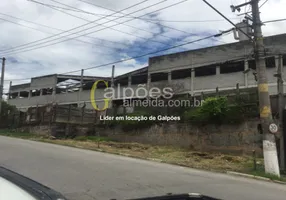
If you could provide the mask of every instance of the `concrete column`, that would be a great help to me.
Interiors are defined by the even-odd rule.
[[[30,99],[32,96],[32,90],[30,88],[28,98]]]
[[[193,67],[191,70],[191,95],[194,96],[195,86],[195,70]]]
[[[113,65],[112,68],[111,81],[111,87],[114,88],[115,84],[114,85],[115,80],[114,82],[115,74],[115,65]]]
[[[216,75],[220,75],[220,66],[216,66]]]
[[[132,76],[128,76],[128,86],[129,88],[132,84]]]
[[[248,87],[248,73],[245,73],[244,76],[244,83],[245,87],[249,88]],[[244,63],[244,69],[245,71],[249,69],[249,65],[248,60],[245,60]]]
[[[81,74],[80,87],[80,93],[83,89],[83,79],[84,73],[84,69],[81,70]]]
[[[148,73],[147,80],[147,88],[146,86],[148,93],[148,97],[147,97],[149,100],[149,93],[151,81],[151,74]]]
[[[10,81],[9,86],[8,99],[9,100],[11,96],[11,93],[12,81]]]
[[[40,96],[44,95],[43,94],[43,89],[40,89]]]
[[[53,92],[52,95],[53,97],[52,100],[53,98],[52,102],[55,103],[56,103],[56,95],[57,81],[58,80],[57,75],[55,75],[54,80],[53,88]]]
[[[168,83],[170,84],[172,80],[172,72],[168,72]]]
[[[280,60],[279,55],[276,55],[275,58],[275,68],[276,72],[278,72],[278,68]]]
[[[283,61],[283,57],[278,55],[276,56],[275,57],[275,68],[277,73],[279,69],[279,65],[283,66]],[[282,66],[282,71],[283,69],[283,68]]]

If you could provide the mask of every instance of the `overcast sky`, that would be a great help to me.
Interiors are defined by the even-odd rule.
[[[83,0],[102,7],[96,7],[78,0],[56,0],[60,3],[53,0],[34,0],[40,3],[24,0],[0,0],[0,56],[7,58],[7,68],[5,76],[5,92],[7,92],[9,80],[19,79],[55,73],[62,73],[100,65],[162,49],[174,45],[190,41],[216,33],[231,28],[230,24],[210,8],[201,0],[188,0],[180,4],[164,9],[163,8],[182,1],[182,0],[139,0]],[[269,0],[261,9],[261,16],[263,21],[277,19],[286,18],[284,10],[286,6],[286,0]],[[208,0],[214,6],[234,22],[239,22],[242,18],[231,12],[230,5],[244,3],[246,0]],[[234,42],[232,34],[219,38],[206,40],[166,52],[162,52],[161,54]],[[131,71],[146,66],[148,62],[148,56],[138,59],[116,64],[116,75]],[[286,21],[277,23],[270,23],[263,27],[264,36],[286,33]],[[85,71],[85,75],[104,76],[111,76],[111,65],[99,68]],[[64,34],[52,37],[51,36],[73,28],[75,29]],[[61,41],[92,32],[91,34],[62,42]],[[118,13],[114,13],[136,4],[138,5]],[[13,81],[13,85],[29,81]],[[124,14],[135,13],[130,16],[120,17]],[[144,20],[131,18],[141,16]],[[92,20],[96,22],[83,26]],[[52,7],[45,6],[39,3],[52,5]],[[247,11],[251,8],[247,7],[241,10]],[[78,8],[88,13],[79,12]],[[114,17],[107,17],[112,13]],[[31,43],[38,40],[42,40],[35,43]],[[27,43],[31,46],[23,46]],[[265,1],[261,0],[260,5]],[[51,37],[45,40],[40,39]]]

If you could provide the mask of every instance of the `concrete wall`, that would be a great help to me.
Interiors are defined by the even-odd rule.
[[[11,91],[13,93],[21,92],[24,91],[29,92],[30,88],[30,84],[24,84],[20,85],[12,86]]]
[[[33,89],[51,88],[53,88],[57,83],[57,75],[49,75],[51,76],[38,77],[32,78],[31,81],[30,89],[32,90]]]
[[[44,105],[50,103],[66,104],[71,103],[76,103],[85,102],[90,103],[90,93],[89,89],[84,91],[71,93],[51,95],[38,96],[27,98],[18,98],[9,100],[9,104],[15,105],[19,108],[40,105]],[[222,75],[218,75],[202,77],[196,77],[194,83],[194,95],[200,95],[202,91],[207,92],[215,92],[217,86],[220,90],[231,89],[235,89],[236,83],[240,83],[240,88],[245,88],[245,84],[243,80],[243,75],[235,73],[231,74],[227,74],[227,76]],[[171,87],[175,93],[189,93],[192,91],[191,82],[191,78],[184,79],[174,80],[170,83],[167,81],[162,81],[150,83],[150,87],[157,87],[161,89],[164,87]],[[101,102],[99,106],[103,106],[104,93],[104,89],[97,89],[95,93],[95,98],[97,102]],[[142,88],[147,89],[147,84],[144,86],[133,85],[129,86],[136,92],[136,90],[141,97],[145,95],[144,89],[137,89]],[[273,79],[271,80],[273,81],[269,86],[269,91],[270,95],[277,95],[277,85]],[[248,87],[258,87],[251,80],[252,75],[249,75],[248,83]],[[123,97],[123,89],[121,86],[120,90],[120,94],[116,89],[116,95],[115,97],[119,99]],[[130,90],[126,91],[127,96],[131,95]],[[284,93],[286,93],[286,83],[284,83]],[[274,72],[269,72],[269,74],[275,72],[272,70]]]
[[[252,49],[251,45],[244,42],[243,43],[239,43],[223,45],[218,46],[214,47],[195,50],[178,53],[155,57],[149,59],[149,70],[148,68],[149,73],[169,71],[180,69],[195,68],[201,66],[205,66],[218,63],[223,62],[230,60],[234,60],[238,58],[245,58],[251,53]]]
[[[220,63],[227,61],[239,59],[249,58],[253,53],[253,47],[251,43],[247,41],[243,41],[245,42],[240,42],[212,47],[200,49],[171,54],[161,56],[153,57],[149,59],[149,73],[162,72],[166,72],[179,69],[195,68],[201,66]],[[266,37],[264,41],[265,45],[268,55],[286,53],[286,34]]]
[[[252,150],[256,150],[261,156],[261,146],[262,136],[257,131],[257,127],[258,121],[254,120],[236,125],[223,125],[219,126],[213,125],[209,125],[201,127],[189,124],[170,124],[155,125],[147,129],[143,129],[127,133],[119,129],[113,130],[103,129],[105,130],[97,130],[103,136],[107,136],[115,140],[122,142],[135,142],[156,145],[170,145],[185,148],[190,148],[194,150],[207,151],[215,151],[233,154],[251,154]]]

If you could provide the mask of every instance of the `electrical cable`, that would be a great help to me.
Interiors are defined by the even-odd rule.
[[[32,44],[42,41],[47,40],[47,39],[62,35],[63,34],[67,33],[74,30],[81,28],[100,20],[103,19],[107,18],[108,17],[104,17],[99,19],[98,19],[88,23],[78,26],[68,30],[62,32],[45,38],[31,42],[24,44],[4,50],[0,50],[0,52],[5,51],[6,51],[20,47],[26,46]],[[117,12],[123,11],[129,9],[146,2],[150,0],[144,0],[140,2],[128,7],[123,9]],[[78,31],[80,32],[84,31],[82,30],[83,31]],[[112,15],[113,14],[109,15],[112,16]],[[77,33],[72,33],[75,34]],[[115,12],[114,14],[116,14]]]
[[[152,52],[151,52],[144,54],[129,58],[123,59],[116,61],[104,64],[99,65],[92,67],[86,68],[83,70],[87,70],[94,69],[102,67],[109,66],[120,63],[135,59],[141,58],[150,55],[155,54],[166,51],[180,47],[190,44],[200,41],[206,40],[212,37],[218,37],[223,35],[223,33],[218,33],[220,34],[216,34],[212,35],[202,38],[192,41],[184,43],[177,45],[171,46],[167,48]],[[81,71],[82,70],[76,70],[74,71],[70,71],[65,73],[61,73],[62,75],[67,74],[68,74]],[[26,78],[22,80],[27,80],[27,78]],[[230,29],[229,31],[231,31]]]
[[[269,0],[265,0],[264,3],[263,3],[258,7],[260,8],[264,6],[268,1]]]
[[[27,20],[13,16],[3,13],[0,12],[0,16],[1,15],[12,18],[23,21],[29,23],[39,26],[45,27],[46,28],[55,30],[60,31],[65,31],[65,30],[49,26],[42,24]],[[84,36],[91,39],[99,40],[103,42],[107,42],[119,44],[123,45],[127,45],[124,43],[116,41],[112,41],[100,38],[99,38],[92,36]]]
[[[38,29],[31,27],[15,22],[2,18],[0,18],[0,20],[4,21],[17,25],[27,28],[38,31],[44,33],[53,34],[55,34],[50,32],[39,30],[41,29]],[[93,46],[97,45],[91,42],[86,41],[78,39],[74,39],[77,41],[88,44]],[[112,49],[116,49],[109,46],[103,45],[105,44],[100,44],[100,47],[104,47]],[[96,51],[93,50],[93,52],[104,55],[110,55],[112,54],[108,54]]]
[[[158,25],[159,26],[160,26],[173,30],[177,30],[175,31],[181,32],[185,34],[198,36],[198,34],[195,34],[184,31],[176,28],[161,24],[162,23],[154,22],[148,19],[144,19],[140,17],[134,17],[133,15],[122,13],[124,12],[120,12],[125,15],[130,16],[136,19],[143,20],[143,21]],[[83,2],[87,4],[92,5],[96,7],[102,8],[107,10],[112,11],[114,12],[115,10],[107,8],[103,6],[98,5],[87,1],[82,0],[78,0],[78,1]],[[167,37],[161,34],[159,34],[155,36],[158,36]],[[213,39],[214,40],[219,42],[224,43],[224,42]],[[51,0],[49,1],[57,2],[59,1]]]
[[[221,62],[217,62],[217,63],[224,64],[224,63],[240,61],[244,60],[247,57],[243,56],[240,56],[233,59]],[[189,64],[178,65],[167,68],[165,69],[171,69],[184,67],[188,67],[192,65],[194,63],[187,63]],[[41,84],[43,85],[39,84],[41,85],[36,85],[40,87],[49,86],[50,88],[51,84]],[[79,83],[68,83],[63,86],[77,85]],[[86,84],[90,83],[94,83],[95,81],[96,80],[92,80],[88,81],[83,82]],[[101,77],[99,78],[106,79],[110,79],[110,77]],[[203,64],[207,64],[210,62],[205,62],[207,63],[201,63]],[[12,80],[4,80],[7,81],[14,81]],[[117,76],[119,77],[123,75],[124,75],[124,74]],[[65,74],[61,74],[59,75],[63,75]],[[195,67],[198,68],[200,67]],[[116,76],[115,79],[117,78]],[[31,79],[30,77],[29,80]],[[27,80],[29,79],[24,79]]]
[[[130,33],[120,30],[110,27],[97,23],[95,24],[98,24],[100,26],[105,26],[103,27],[110,28],[112,30],[122,33],[133,36],[139,38],[143,39],[147,41],[150,41],[155,43],[159,43],[165,45],[167,45],[167,43],[165,43],[158,41],[154,40],[144,37],[132,34],[133,33]],[[92,20],[88,20],[84,18],[77,16],[61,10],[56,8],[50,8],[66,14],[70,16],[74,17],[78,19],[80,19],[87,22],[89,22]],[[124,23],[123,25],[125,25]],[[148,32],[147,30],[146,32]]]
[[[136,18],[134,16],[134,19],[129,20],[124,22],[123,24],[122,22],[122,25],[133,28],[139,30],[149,33],[151,33],[153,35],[158,34],[150,31],[148,31],[144,29],[133,26],[126,24],[126,22],[132,21]],[[76,9],[80,11],[84,11],[83,10],[79,9],[73,7],[59,2],[55,0],[49,0],[57,3],[59,3],[61,5]],[[189,0],[184,0],[179,2],[177,2],[179,3],[175,5],[178,5],[187,1]],[[160,36],[167,38],[172,39],[171,37],[160,34]],[[109,11],[115,12],[115,11],[111,9],[105,8],[107,10],[111,10]],[[130,14],[126,14],[121,12],[124,16],[128,16]],[[117,20],[116,19],[113,22],[119,23],[115,21]],[[164,25],[160,25],[163,27],[164,27]],[[143,21],[147,21],[148,22],[147,20],[143,20]],[[96,5],[90,4],[94,6]],[[153,23],[155,22],[150,22]],[[157,24],[159,23],[154,23]],[[138,19],[140,19],[139,17]]]
[[[218,20],[214,19],[198,20],[165,20],[159,19],[145,18],[141,18],[129,16],[124,16],[123,17],[124,18],[128,18],[146,20],[160,22],[180,23],[195,23],[212,22],[216,22],[223,21],[225,20],[217,19]],[[47,4],[33,0],[29,0],[29,1],[43,5],[43,6],[52,7],[68,11],[72,11],[75,12],[88,14],[96,16],[107,16],[106,14],[100,14],[86,11],[77,9],[71,9],[64,7],[57,6],[49,4]],[[110,10],[112,10],[105,7],[98,5],[94,5],[96,4],[87,1],[79,0],[77,1],[79,1],[99,7],[101,7],[101,8]],[[110,16],[108,17],[121,17],[123,16]],[[238,18],[229,18],[232,19],[240,19]]]
[[[45,47],[60,43],[71,40],[72,39],[80,37],[94,33],[108,28],[104,28],[92,32],[86,33],[82,35],[77,36],[72,38],[66,39],[62,41],[60,41],[50,44],[34,48],[26,50],[27,51],[20,51],[21,53]],[[32,46],[37,46],[41,44],[43,44],[57,40],[61,38],[76,34],[77,33],[85,31],[93,28],[97,26],[97,25],[74,33],[68,34],[70,35],[63,36],[59,38],[50,40],[51,41],[46,41],[39,44],[34,45]],[[146,9],[163,2],[168,0],[164,0],[158,3],[154,4],[153,4],[144,8],[137,10],[131,13],[135,13]],[[174,5],[173,3],[172,5],[159,9],[160,10],[165,9]],[[21,45],[19,46],[24,46],[30,44],[28,43],[28,44]],[[23,47],[20,49],[27,48],[31,48],[29,47]],[[152,12],[151,13],[153,13],[159,11],[157,10]],[[146,15],[151,14],[149,13],[145,14],[142,16]],[[114,20],[109,20],[111,21],[105,22],[106,23],[107,23]],[[119,25],[119,24],[111,26],[111,27]],[[34,43],[36,42],[32,42],[30,43]],[[52,35],[51,37],[53,37]],[[18,51],[17,53],[19,53]]]
[[[104,29],[101,29],[96,31],[91,32],[75,37],[63,40],[64,41],[57,42],[50,44],[34,48],[22,51],[20,51],[20,53],[30,51],[36,49],[42,48],[48,46],[49,46],[60,43],[76,38],[90,34],[96,32],[103,30]],[[174,3],[176,4],[172,4],[170,5],[159,9],[143,15],[142,16],[148,15],[152,13],[157,12],[160,10],[163,10],[173,6],[179,3]],[[133,13],[138,12],[147,8],[142,8],[142,9],[132,12]],[[154,4],[150,6],[147,7],[151,7],[155,5]],[[69,34],[72,35],[76,33],[74,33]],[[93,28],[92,26],[91,28],[87,28],[89,29]],[[117,25],[119,25],[118,23]],[[105,29],[107,28],[103,28]],[[86,28],[85,30],[87,30]],[[68,34],[67,36],[69,36]],[[44,43],[46,43],[45,41]],[[17,53],[19,53],[18,51]]]

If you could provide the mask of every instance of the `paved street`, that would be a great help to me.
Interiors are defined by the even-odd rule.
[[[71,200],[90,200],[99,199],[101,200],[115,198],[119,199],[144,197],[147,196],[162,195],[166,193],[186,193],[193,192],[200,193],[223,199],[234,200],[249,199],[272,200],[285,200],[286,190],[286,186],[282,185],[242,178],[190,169],[181,167],[158,163],[129,158],[96,152],[36,142],[4,137],[0,137],[0,165],[22,174],[54,189],[60,192]]]

